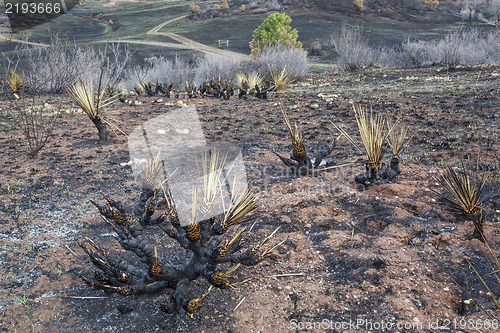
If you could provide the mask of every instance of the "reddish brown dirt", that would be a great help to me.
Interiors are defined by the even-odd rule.
[[[123,314],[116,307],[124,302],[124,297],[91,290],[75,274],[91,263],[73,239],[82,233],[117,248],[108,229],[88,200],[101,201],[99,190],[116,199],[132,202],[140,191],[132,179],[131,167],[120,165],[129,161],[126,137],[115,137],[105,144],[96,143],[97,134],[90,121],[80,113],[64,113],[49,144],[34,158],[27,157],[23,133],[10,95],[1,99],[0,164],[0,331],[73,332],[273,332],[305,331],[350,332],[382,331],[378,325],[389,325],[388,332],[474,332],[471,328],[461,329],[464,320],[486,320],[487,316],[476,308],[461,315],[458,308],[463,300],[473,297],[498,318],[500,313],[494,309],[479,280],[467,265],[468,258],[483,276],[490,271],[483,253],[485,245],[472,238],[472,221],[452,212],[432,190],[440,191],[432,177],[441,174],[447,166],[456,166],[463,162],[469,170],[477,165],[487,181],[486,237],[494,248],[498,248],[500,237],[498,221],[500,176],[499,166],[500,67],[481,67],[470,69],[368,70],[364,72],[306,77],[286,92],[263,101],[255,99],[222,101],[206,98],[182,101],[197,106],[207,141],[236,141],[242,148],[250,182],[261,191],[259,223],[254,236],[259,240],[280,225],[274,241],[287,240],[267,261],[238,273],[238,278],[252,277],[250,282],[229,291],[213,290],[193,320],[184,315],[169,316],[158,310],[164,296],[140,298],[135,310]],[[337,135],[330,121],[343,125],[356,139],[352,103],[367,105],[386,114],[401,117],[418,131],[402,158],[402,174],[392,183],[377,185],[362,191],[356,189],[353,178],[364,170],[360,163],[300,179],[290,174],[271,150],[287,154],[291,146],[281,115],[281,107],[287,108],[292,123],[296,121],[304,136],[307,148],[313,150]],[[140,97],[141,105],[136,107],[118,103],[113,106],[127,133],[144,122],[176,107],[151,102],[158,98]],[[360,161],[363,157],[343,138],[329,158],[339,164]],[[192,286],[192,295],[197,298],[208,287],[204,281]],[[45,96],[42,100],[73,109],[69,101]],[[489,275],[487,280],[497,298],[500,294],[499,284]],[[396,329],[396,324],[405,325],[407,329]]]

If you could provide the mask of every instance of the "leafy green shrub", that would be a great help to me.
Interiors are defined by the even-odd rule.
[[[268,16],[258,28],[253,33],[253,38],[250,43],[251,55],[255,56],[265,48],[280,45],[298,49],[302,49],[302,42],[297,41],[298,33],[296,29],[292,29],[289,24],[292,22],[292,19],[284,13],[275,13]]]

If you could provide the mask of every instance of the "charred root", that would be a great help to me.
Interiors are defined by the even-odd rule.
[[[366,163],[365,168],[366,172],[355,177],[355,182],[363,186],[363,187],[367,187],[376,184],[377,182],[384,183],[394,180],[401,172],[399,165],[399,158],[393,157],[391,160],[390,165],[387,165],[383,162],[378,170],[372,163]]]

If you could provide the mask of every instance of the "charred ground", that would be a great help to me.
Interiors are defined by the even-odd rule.
[[[481,284],[464,260],[470,259],[483,274],[487,273],[482,243],[472,238],[473,222],[454,214],[431,190],[437,187],[432,178],[449,166],[465,165],[473,170],[479,154],[479,171],[487,178],[488,208],[499,210],[499,68],[488,66],[448,71],[436,68],[403,70],[371,69],[361,72],[309,76],[298,82],[287,92],[262,100],[251,98],[247,100],[183,99],[186,104],[196,104],[207,141],[236,141],[242,148],[249,179],[261,192],[259,223],[255,233],[256,240],[281,225],[277,240],[288,239],[270,259],[241,274],[254,279],[228,293],[213,291],[194,320],[184,316],[170,316],[158,311],[161,297],[137,299],[137,305],[124,302],[123,297],[90,290],[75,274],[90,263],[74,240],[79,235],[87,235],[110,247],[119,248],[88,199],[100,201],[99,190],[112,198],[133,202],[139,192],[130,168],[120,164],[130,161],[125,137],[114,138],[105,145],[98,144],[94,127],[65,97],[44,96],[44,102],[60,105],[69,112],[62,115],[50,144],[33,159],[25,155],[25,144],[12,97],[4,95],[1,104],[0,215],[1,329],[5,331],[135,331],[286,332],[292,329],[290,321],[307,322],[324,320],[346,321],[362,318],[398,322],[419,320],[424,323],[464,318],[469,319],[485,318],[485,313],[473,311],[460,318],[459,309],[461,301],[469,297],[453,281],[489,308],[488,297],[480,291]],[[356,138],[352,103],[366,105],[377,111],[402,117],[418,131],[401,160],[402,174],[392,183],[373,186],[363,191],[356,190],[353,177],[363,171],[362,164],[298,178],[286,170],[271,150],[288,151],[292,147],[281,114],[282,107],[303,132],[306,146],[316,147],[337,135],[330,121],[343,126]],[[120,110],[118,117],[127,123],[127,133],[144,122],[175,108],[174,104],[154,103],[158,98],[140,96],[141,106],[114,104],[112,109]],[[356,162],[363,159],[345,139],[340,141],[329,159],[339,163]],[[486,238],[495,246],[499,244],[498,213],[485,213]],[[199,297],[208,287],[201,284],[192,289],[193,296]],[[288,273],[301,274],[281,277],[269,276]],[[172,244],[165,242],[161,246],[167,250]],[[177,260],[176,252],[172,250],[172,260]],[[500,292],[496,284],[492,292]]]

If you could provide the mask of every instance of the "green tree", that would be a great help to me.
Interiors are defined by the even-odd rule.
[[[258,28],[253,33],[253,38],[250,43],[251,55],[255,56],[265,48],[264,47],[281,45],[285,47],[290,47],[298,49],[302,49],[302,42],[297,41],[298,33],[296,29],[292,29],[289,24],[292,22],[292,19],[284,13],[275,13],[268,16]]]

